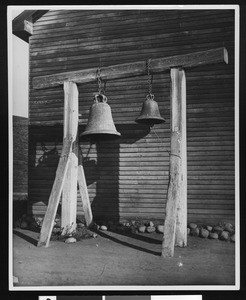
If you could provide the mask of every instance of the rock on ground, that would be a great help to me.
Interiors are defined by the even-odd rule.
[[[195,227],[197,228],[192,228],[190,232],[190,235],[193,236],[199,236],[199,228]]]
[[[147,224],[151,227],[154,227],[154,223],[151,221]]]
[[[222,231],[219,237],[221,239],[219,240],[227,241],[229,238],[229,232],[225,231]]]
[[[190,229],[194,229],[197,228],[197,224],[193,223],[190,223],[189,226]]]
[[[107,226],[103,225],[101,225],[100,228],[102,231],[107,231]]]
[[[156,229],[158,233],[164,233],[164,225],[157,225]]]
[[[214,239],[218,239],[218,234],[214,232],[210,232],[209,237],[209,238]]]
[[[206,225],[206,229],[210,232],[212,231],[213,227],[208,225],[207,227]]]
[[[140,233],[144,233],[146,229],[146,226],[140,226],[138,229],[138,230]]]
[[[217,225],[218,226],[214,226],[213,229],[214,232],[219,233],[223,231],[223,228],[221,226]]]
[[[230,223],[225,223],[224,228],[224,230],[230,232],[230,233],[234,231],[233,225]]]
[[[151,233],[155,231],[155,227],[152,226],[148,226],[146,229],[147,232],[150,233]]]
[[[76,243],[77,239],[76,241],[76,238],[72,237],[70,237],[66,239],[65,242],[66,243]]]
[[[209,234],[209,231],[206,229],[202,228],[200,231],[200,237],[204,238],[208,238]]]

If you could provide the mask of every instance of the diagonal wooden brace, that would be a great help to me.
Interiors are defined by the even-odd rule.
[[[42,226],[38,246],[43,246],[48,247],[59,202],[62,194],[62,203],[61,226],[63,230],[62,234],[68,234],[76,229],[77,196],[77,183],[78,181],[84,210],[86,223],[88,226],[92,224],[92,215],[83,167],[81,163],[78,166],[78,140],[77,136],[78,126],[78,90],[76,84],[72,82],[64,82],[64,133],[62,153],[59,162],[53,187],[50,195],[47,209]]]
[[[78,176],[78,182],[80,194],[81,196],[82,204],[85,216],[85,221],[87,226],[88,226],[92,225],[93,221],[93,217],[90,203],[89,199],[89,195],[88,192],[85,178],[83,165],[82,164],[81,157],[79,154]]]
[[[70,139],[66,138],[64,139],[63,144],[62,153],[59,162],[54,183],[52,189],[49,199],[47,210],[44,218],[41,230],[39,241],[37,246],[43,246],[48,247],[53,227],[54,221],[62,191],[64,184],[68,168],[70,157],[72,150],[73,139],[70,136]]]

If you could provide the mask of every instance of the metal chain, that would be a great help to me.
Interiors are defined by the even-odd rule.
[[[104,96],[106,93],[106,83],[107,83],[105,79],[104,83],[103,92]]]
[[[101,71],[99,66],[97,70],[97,74],[98,88],[98,92],[100,96],[101,94],[101,90],[102,90],[101,86],[102,82],[101,79]]]
[[[149,88],[148,93],[151,98],[152,95],[152,87],[153,75],[150,74],[150,65],[151,59],[149,59],[146,61],[146,65],[148,77],[148,84]]]

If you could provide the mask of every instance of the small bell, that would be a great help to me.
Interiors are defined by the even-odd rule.
[[[159,110],[158,105],[156,101],[154,101],[154,96],[153,94],[149,94],[146,96],[146,100],[143,102],[142,109],[142,110],[139,117],[135,120],[135,122],[143,124],[151,125],[164,123],[165,121],[165,119],[161,117]]]
[[[107,98],[105,95],[101,94],[96,94],[95,97],[94,104],[91,106],[89,114],[88,121],[85,131],[80,135],[83,137],[88,138],[92,140],[109,140],[117,138],[121,136],[121,134],[117,131],[113,121],[111,110],[110,106],[105,102],[107,102]]]
[[[151,59],[148,59],[146,63],[146,67],[148,75],[149,92],[147,96],[146,95],[146,100],[144,101],[142,106],[142,110],[139,117],[135,120],[135,122],[152,126],[152,125],[157,124],[164,123],[165,119],[161,117],[158,106],[158,102],[154,101],[154,96],[152,93],[152,87],[153,75],[150,74],[150,65]]]

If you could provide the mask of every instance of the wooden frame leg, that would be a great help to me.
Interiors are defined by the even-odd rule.
[[[63,229],[62,234],[69,234],[76,229],[77,198],[77,187],[78,165],[78,143],[77,139],[78,123],[78,92],[77,85],[72,82],[64,82],[64,137],[71,137],[73,141],[73,149],[71,154],[71,158],[69,164],[62,195],[62,205],[61,222],[61,226]]]
[[[186,130],[187,132],[186,125],[186,84],[185,71],[179,68],[178,73],[179,78],[180,104],[180,115],[181,121],[180,120],[181,143],[180,145],[181,149],[180,155],[181,157],[180,184],[180,196],[178,200],[177,207],[177,215],[176,232],[175,245],[181,247],[187,246],[187,145]]]
[[[183,162],[184,156],[182,152],[187,148],[182,147],[184,138],[183,131],[186,127],[182,125],[183,121],[184,112],[182,113],[183,104],[181,104],[185,99],[185,87],[184,72],[178,68],[172,68],[171,71],[171,142],[170,165],[170,174],[166,207],[166,214],[164,226],[164,234],[162,246],[162,257],[169,257],[174,255],[174,248],[177,229],[179,233],[176,242],[180,245],[185,243],[185,236],[183,235],[183,226],[187,226],[184,222],[183,214],[187,214],[186,201],[184,206],[184,200],[181,193],[182,193],[186,190],[182,187],[185,181],[183,175],[187,171],[183,168],[187,166]],[[178,221],[178,227],[177,224],[177,219]]]
[[[63,229],[62,234],[68,234],[72,232],[76,229],[76,225],[77,203],[77,189],[78,167],[78,151],[77,144],[78,146],[77,139],[73,144],[74,149],[70,155],[70,159],[67,172],[63,189],[62,198],[61,222],[61,226]]]
[[[63,147],[61,156],[59,162],[54,183],[52,189],[49,199],[47,210],[44,218],[39,239],[38,246],[43,246],[48,247],[53,227],[54,221],[58,206],[62,191],[64,184],[69,163],[70,159],[71,151],[73,142],[71,138],[69,139],[65,138],[63,142]]]

